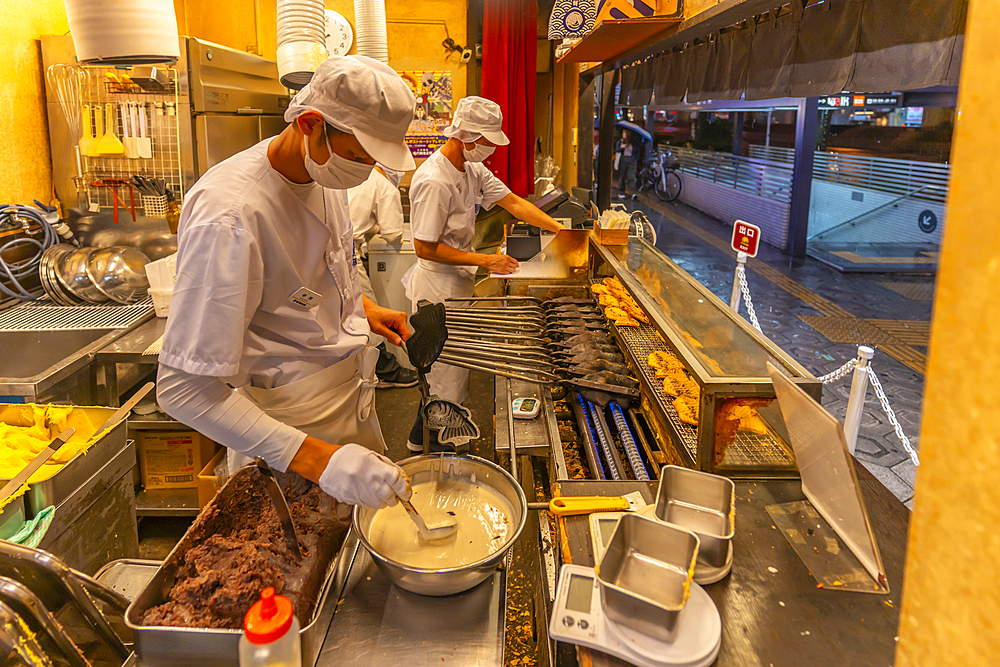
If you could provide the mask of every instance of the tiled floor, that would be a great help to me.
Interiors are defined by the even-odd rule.
[[[905,434],[918,452],[924,376],[934,275],[844,274],[812,258],[797,262],[775,249],[764,245],[756,260],[748,263],[747,280],[763,333],[817,376],[831,372],[856,355],[857,344],[872,344],[877,350],[872,363]],[[657,230],[659,248],[728,303],[735,266],[735,253],[728,248],[731,228],[682,204],[663,204],[646,199],[631,203],[644,210]],[[873,393],[869,387],[856,455],[908,508],[912,506],[915,469]],[[849,377],[824,387],[823,406],[841,420],[845,415],[850,386]]]

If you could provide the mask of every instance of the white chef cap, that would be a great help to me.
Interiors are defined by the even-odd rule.
[[[355,135],[366,152],[377,161],[395,170],[407,171],[415,169],[415,163],[404,138],[414,113],[416,101],[407,84],[388,65],[364,56],[332,56],[318,66],[310,82],[295,95],[284,115],[285,121],[290,123],[307,110],[317,111],[332,126],[342,131]]]
[[[476,96],[469,96],[460,100],[453,115],[451,126],[445,130],[445,135],[467,142],[477,140],[481,135],[496,145],[501,146],[509,144],[509,140],[502,130],[503,115],[499,105],[491,100]],[[453,131],[458,130],[469,132],[474,138],[466,139]]]

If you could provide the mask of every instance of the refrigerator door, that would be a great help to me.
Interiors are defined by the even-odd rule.
[[[290,97],[288,91],[278,82],[277,62],[190,37],[187,46],[187,61],[189,77],[189,91],[192,113],[236,113],[249,115],[266,114],[283,114],[288,105]]]
[[[258,116],[259,136],[261,140],[278,135],[283,131],[288,124],[284,120],[283,116]]]
[[[196,136],[195,144],[197,148],[197,173],[199,177],[213,166],[239,152],[248,149],[260,140],[258,116],[216,115],[195,116],[194,121]]]

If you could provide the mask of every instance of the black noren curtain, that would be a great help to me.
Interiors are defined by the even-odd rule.
[[[651,61],[653,69],[653,87],[656,104],[660,105],[669,104],[678,104],[683,100],[687,87],[688,75],[687,77],[688,60],[686,52],[666,52]]]
[[[849,89],[847,84],[855,68],[855,52],[858,44],[861,25],[861,15],[865,2],[857,0],[839,0],[835,2],[826,2],[806,8],[799,23],[794,67],[792,69],[789,94],[794,97],[806,97],[833,94]],[[898,89],[890,85],[889,89]]]
[[[749,100],[769,99],[789,96],[795,57],[800,15],[794,13],[779,18],[752,25],[749,29],[753,31],[750,61],[744,97]],[[792,8],[796,7],[798,3],[792,2]]]
[[[960,49],[966,20],[967,1],[925,0],[864,0],[861,16],[861,27],[853,75],[847,85],[848,90],[860,92],[876,92],[888,90],[912,90],[938,85],[957,85],[957,69],[951,66],[957,45]]]
[[[629,92],[629,104],[633,106],[642,106],[650,104],[653,87],[653,70],[651,64],[652,60],[638,64],[632,67],[635,71]]]

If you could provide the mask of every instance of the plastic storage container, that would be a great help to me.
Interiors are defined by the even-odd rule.
[[[254,604],[245,616],[244,633],[239,642],[239,663],[241,667],[301,667],[302,663],[299,633],[300,625],[294,615],[291,601],[284,596],[276,595],[273,587],[268,587],[261,593],[261,600]]]

